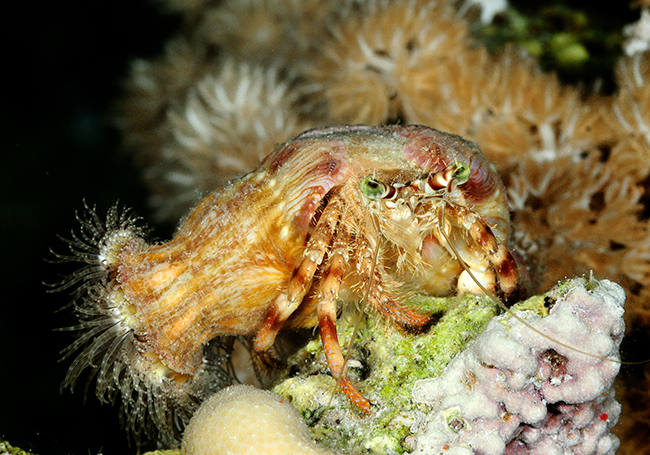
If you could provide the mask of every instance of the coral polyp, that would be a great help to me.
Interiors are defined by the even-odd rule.
[[[206,397],[230,383],[232,378],[226,369],[231,347],[217,339],[205,347],[206,355],[203,362],[191,378],[172,371],[162,362],[159,356],[145,347],[137,329],[141,324],[137,308],[127,299],[118,278],[124,247],[133,242],[142,242],[148,230],[135,224],[137,219],[126,210],[120,211],[117,204],[109,209],[104,223],[97,214],[95,208],[85,207],[85,212],[76,216],[82,227],[78,234],[72,231],[72,241],[67,239],[72,255],[54,254],[60,262],[81,262],[87,265],[53,286],[55,290],[64,290],[75,287],[73,305],[80,324],[61,330],[80,331],[81,335],[62,353],[64,359],[81,349],[73,361],[63,382],[63,386],[73,389],[84,371],[89,367],[96,378],[96,395],[103,403],[120,401],[123,423],[136,442],[155,439],[166,445],[174,445],[179,436],[180,424],[188,421],[193,412]]]

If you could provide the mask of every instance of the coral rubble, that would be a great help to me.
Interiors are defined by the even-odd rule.
[[[31,453],[24,450],[18,447],[12,446],[6,441],[0,438],[0,455],[32,455]]]
[[[417,380],[439,375],[453,356],[465,348],[496,314],[496,306],[488,297],[468,294],[461,297],[437,298],[412,298],[409,304],[426,313],[444,313],[440,320],[429,332],[416,336],[402,332],[382,319],[369,318],[363,319],[358,339],[349,344],[358,314],[344,314],[339,322],[341,344],[348,345],[348,374],[373,405],[370,415],[360,416],[344,395],[340,393],[335,379],[330,376],[320,342],[312,342],[288,360],[288,367],[293,375],[276,385],[273,391],[287,398],[306,418],[316,439],[336,451],[343,453],[368,453],[386,454],[403,452],[402,441],[410,432],[409,427],[415,422],[417,405],[413,402],[410,391]]]

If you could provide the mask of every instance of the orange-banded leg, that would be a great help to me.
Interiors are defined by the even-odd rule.
[[[278,333],[284,323],[301,304],[307,292],[310,288],[315,274],[330,246],[331,241],[339,221],[343,204],[339,197],[332,196],[322,214],[306,247],[303,258],[294,275],[288,283],[286,291],[280,294],[274,301],[269,309],[261,326],[257,333],[253,343],[254,352],[264,362],[271,365],[275,363],[268,354],[269,350],[273,344]]]
[[[333,376],[337,381],[340,387],[357,408],[366,413],[370,412],[370,403],[354,386],[347,375],[345,364],[345,359],[342,353],[338,339],[336,323],[337,317],[337,301],[343,276],[347,268],[347,244],[348,236],[343,232],[339,232],[328,259],[328,267],[317,289],[318,303],[317,310],[321,340],[328,365]]]
[[[446,216],[450,216],[453,221],[465,229],[469,233],[470,237],[481,249],[478,255],[469,253],[466,257],[461,254],[462,258],[470,267],[470,271],[481,281],[492,282],[487,288],[492,290],[496,288],[494,273],[498,276],[499,285],[500,289],[506,297],[513,294],[518,283],[519,275],[516,263],[510,252],[504,244],[499,244],[492,230],[477,213],[466,207],[447,205],[445,209]],[[473,280],[467,276],[468,272],[464,271],[459,278],[459,284],[466,281],[471,289],[474,285]],[[489,261],[489,265],[482,259],[475,259],[484,256]]]
[[[371,288],[367,290],[369,304],[374,308],[383,316],[392,320],[401,327],[412,332],[420,332],[425,330],[436,321],[436,319],[413,311],[408,308],[395,299],[391,293],[384,288],[384,283],[380,272],[381,264],[378,264],[373,268],[374,253],[367,239],[362,237],[358,239],[359,250],[360,252],[357,268],[361,281]]]
[[[398,301],[391,293],[385,290],[379,281],[377,273],[377,278],[373,281],[373,285],[368,295],[369,304],[384,317],[392,320],[401,327],[410,332],[416,333],[423,332],[438,320],[438,317],[429,316],[418,313],[411,310]]]

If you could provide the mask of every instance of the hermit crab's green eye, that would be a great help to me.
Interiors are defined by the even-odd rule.
[[[380,199],[384,197],[388,194],[388,188],[385,184],[374,179],[370,177],[366,177],[360,181],[360,187],[361,193],[365,196],[370,199]]]
[[[466,183],[469,179],[471,174],[471,170],[469,166],[462,162],[457,162],[451,165],[455,167],[452,174],[452,178],[457,181],[458,184],[462,184]]]

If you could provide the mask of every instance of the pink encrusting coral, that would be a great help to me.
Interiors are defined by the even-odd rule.
[[[618,349],[625,327],[623,320],[625,293],[621,287],[607,280],[571,279],[559,285],[544,297],[546,303],[552,306],[547,317],[543,318],[531,311],[518,311],[515,319],[510,313],[494,319],[470,347],[453,359],[440,377],[417,381],[413,389],[413,399],[429,406],[428,414],[414,425],[412,440],[417,455],[434,453],[499,455],[504,454],[614,454],[620,442],[609,432],[618,420],[621,410],[611,387],[620,367]]]

